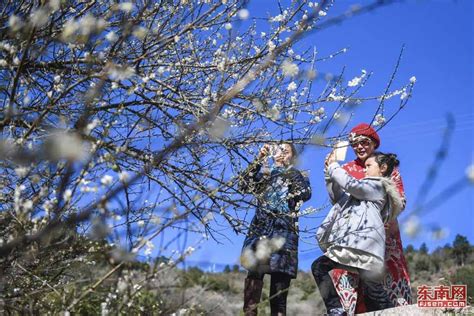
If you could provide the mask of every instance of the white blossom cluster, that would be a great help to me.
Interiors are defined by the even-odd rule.
[[[257,264],[266,262],[270,257],[274,253],[281,249],[285,243],[285,238],[281,237],[277,237],[273,238],[261,238],[257,243],[256,249],[255,251],[249,248],[243,249],[242,255],[240,259],[243,266],[248,268],[255,267]]]

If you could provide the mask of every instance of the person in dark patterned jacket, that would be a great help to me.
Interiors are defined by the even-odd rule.
[[[297,213],[302,203],[310,199],[311,191],[309,180],[298,170],[293,165],[298,155],[292,143],[282,143],[277,146],[273,145],[274,151],[274,165],[269,171],[262,167],[263,161],[268,158],[272,146],[267,144],[262,147],[257,158],[241,175],[240,188],[242,192],[254,194],[257,201],[257,208],[242,248],[241,264],[248,270],[248,275],[245,280],[244,299],[244,315],[257,315],[257,306],[260,300],[263,284],[263,278],[265,274],[271,274],[270,298],[271,315],[286,315],[286,303],[289,285],[292,278],[296,278],[298,267],[298,220]]]

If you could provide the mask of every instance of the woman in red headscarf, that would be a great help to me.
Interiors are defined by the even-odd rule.
[[[411,304],[412,300],[409,275],[406,261],[404,255],[397,218],[386,224],[386,239],[385,262],[386,273],[384,279],[384,287],[395,306]],[[352,147],[357,158],[350,162],[346,163],[343,167],[350,175],[358,179],[362,179],[365,175],[365,161],[380,145],[380,138],[374,129],[369,125],[365,123],[361,123],[352,129],[349,136],[349,140]],[[336,269],[332,271],[332,277],[336,290],[339,295],[342,305],[349,314],[360,313],[375,310],[372,303],[364,294],[364,286],[355,287],[355,284],[359,284],[358,275],[341,269]],[[406,203],[403,184],[398,168],[395,168],[391,176],[396,185],[405,205]]]

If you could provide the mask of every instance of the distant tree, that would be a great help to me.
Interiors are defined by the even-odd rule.
[[[226,273],[230,273],[231,271],[229,264],[228,266],[227,264],[224,268],[223,272]]]
[[[239,272],[240,270],[240,269],[239,265],[235,264],[234,264],[232,268],[232,272]]]
[[[415,252],[415,250],[413,246],[414,245],[408,244],[410,245],[407,245],[404,251],[406,253],[411,253]]]
[[[420,254],[428,254],[428,248],[426,244],[427,243],[422,243],[419,250]]]
[[[459,234],[457,234],[453,243],[453,254],[455,255],[456,259],[458,265],[464,266],[465,261],[470,251],[470,244],[466,237]]]
[[[467,266],[460,268],[452,275],[451,276],[451,282],[454,284],[459,284],[466,285],[467,287],[468,299],[468,303],[473,304],[474,302],[474,298],[472,294],[474,290],[474,266],[465,265]]]
[[[448,243],[446,243],[443,248],[443,249],[452,250],[452,248],[450,244]]]
[[[434,270],[434,272],[439,272],[441,268],[442,263],[446,260],[446,252],[443,248],[439,247],[433,251],[433,252],[430,257]]]
[[[429,271],[430,269],[430,260],[428,256],[426,255],[419,255],[415,260],[415,273],[422,271]]]

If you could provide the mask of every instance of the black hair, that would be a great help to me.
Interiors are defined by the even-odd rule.
[[[280,141],[279,145],[280,144],[286,144],[290,146],[292,154],[291,163],[294,164],[297,162],[298,156],[299,155],[296,147],[294,143],[289,141]]]
[[[379,166],[380,168],[384,163],[387,167],[387,169],[383,174],[384,177],[387,177],[391,175],[395,167],[398,167],[400,163],[398,159],[396,154],[390,153],[384,153],[376,151],[369,157],[375,157],[375,161]]]

